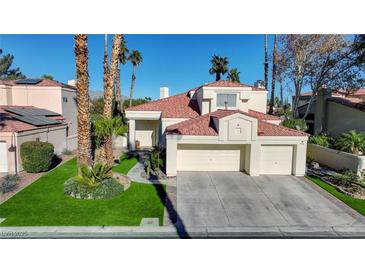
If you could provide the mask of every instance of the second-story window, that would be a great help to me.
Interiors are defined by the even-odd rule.
[[[67,97],[63,97],[63,102],[66,103],[67,103]]]
[[[236,101],[236,94],[217,94],[217,107],[224,107],[222,108],[229,107],[236,107],[237,102]]]

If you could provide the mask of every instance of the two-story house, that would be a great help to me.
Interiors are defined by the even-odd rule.
[[[77,147],[77,117],[76,90],[75,86],[61,83],[53,80],[43,79],[22,79],[24,80],[5,81],[0,79],[0,173],[15,173],[22,170],[20,155],[20,147],[23,142],[36,140],[47,141],[53,144],[55,148],[55,153],[59,154],[66,149],[74,151]]]
[[[129,120],[129,146],[131,150],[135,149],[136,140],[143,147],[161,146],[166,149],[166,172],[168,176],[175,176],[178,171],[242,171],[254,176],[265,174],[292,174],[298,176],[303,176],[305,172],[306,150],[308,135],[302,132],[287,128],[280,125],[280,118],[266,114],[267,90],[258,87],[221,80],[216,82],[205,84],[174,96],[169,96],[169,91],[167,87],[160,87],[160,99],[140,105],[128,108],[125,115]]]

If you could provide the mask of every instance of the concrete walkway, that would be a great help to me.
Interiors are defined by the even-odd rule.
[[[162,184],[170,186],[176,186],[176,178],[171,178],[156,180],[148,180],[148,179],[141,176],[141,173],[144,172],[144,165],[140,162],[138,162],[128,173],[127,175],[132,181],[149,184]]]

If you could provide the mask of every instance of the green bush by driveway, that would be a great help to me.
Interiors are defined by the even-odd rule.
[[[162,225],[164,206],[161,201],[165,198],[160,196],[153,185],[144,184],[132,182],[130,188],[117,197],[109,200],[81,200],[70,197],[64,194],[64,182],[68,179],[76,175],[77,171],[76,162],[76,157],[46,174],[4,203],[0,205],[0,217],[6,219],[0,226],[107,226],[138,226],[143,217],[158,217]]]

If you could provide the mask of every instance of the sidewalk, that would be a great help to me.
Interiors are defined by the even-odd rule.
[[[0,239],[3,238],[365,238],[365,226],[347,227],[294,227],[290,226],[284,227],[212,227],[208,228],[204,227],[190,227],[184,228],[187,233],[182,234],[178,225],[176,226],[146,227],[0,227]]]

